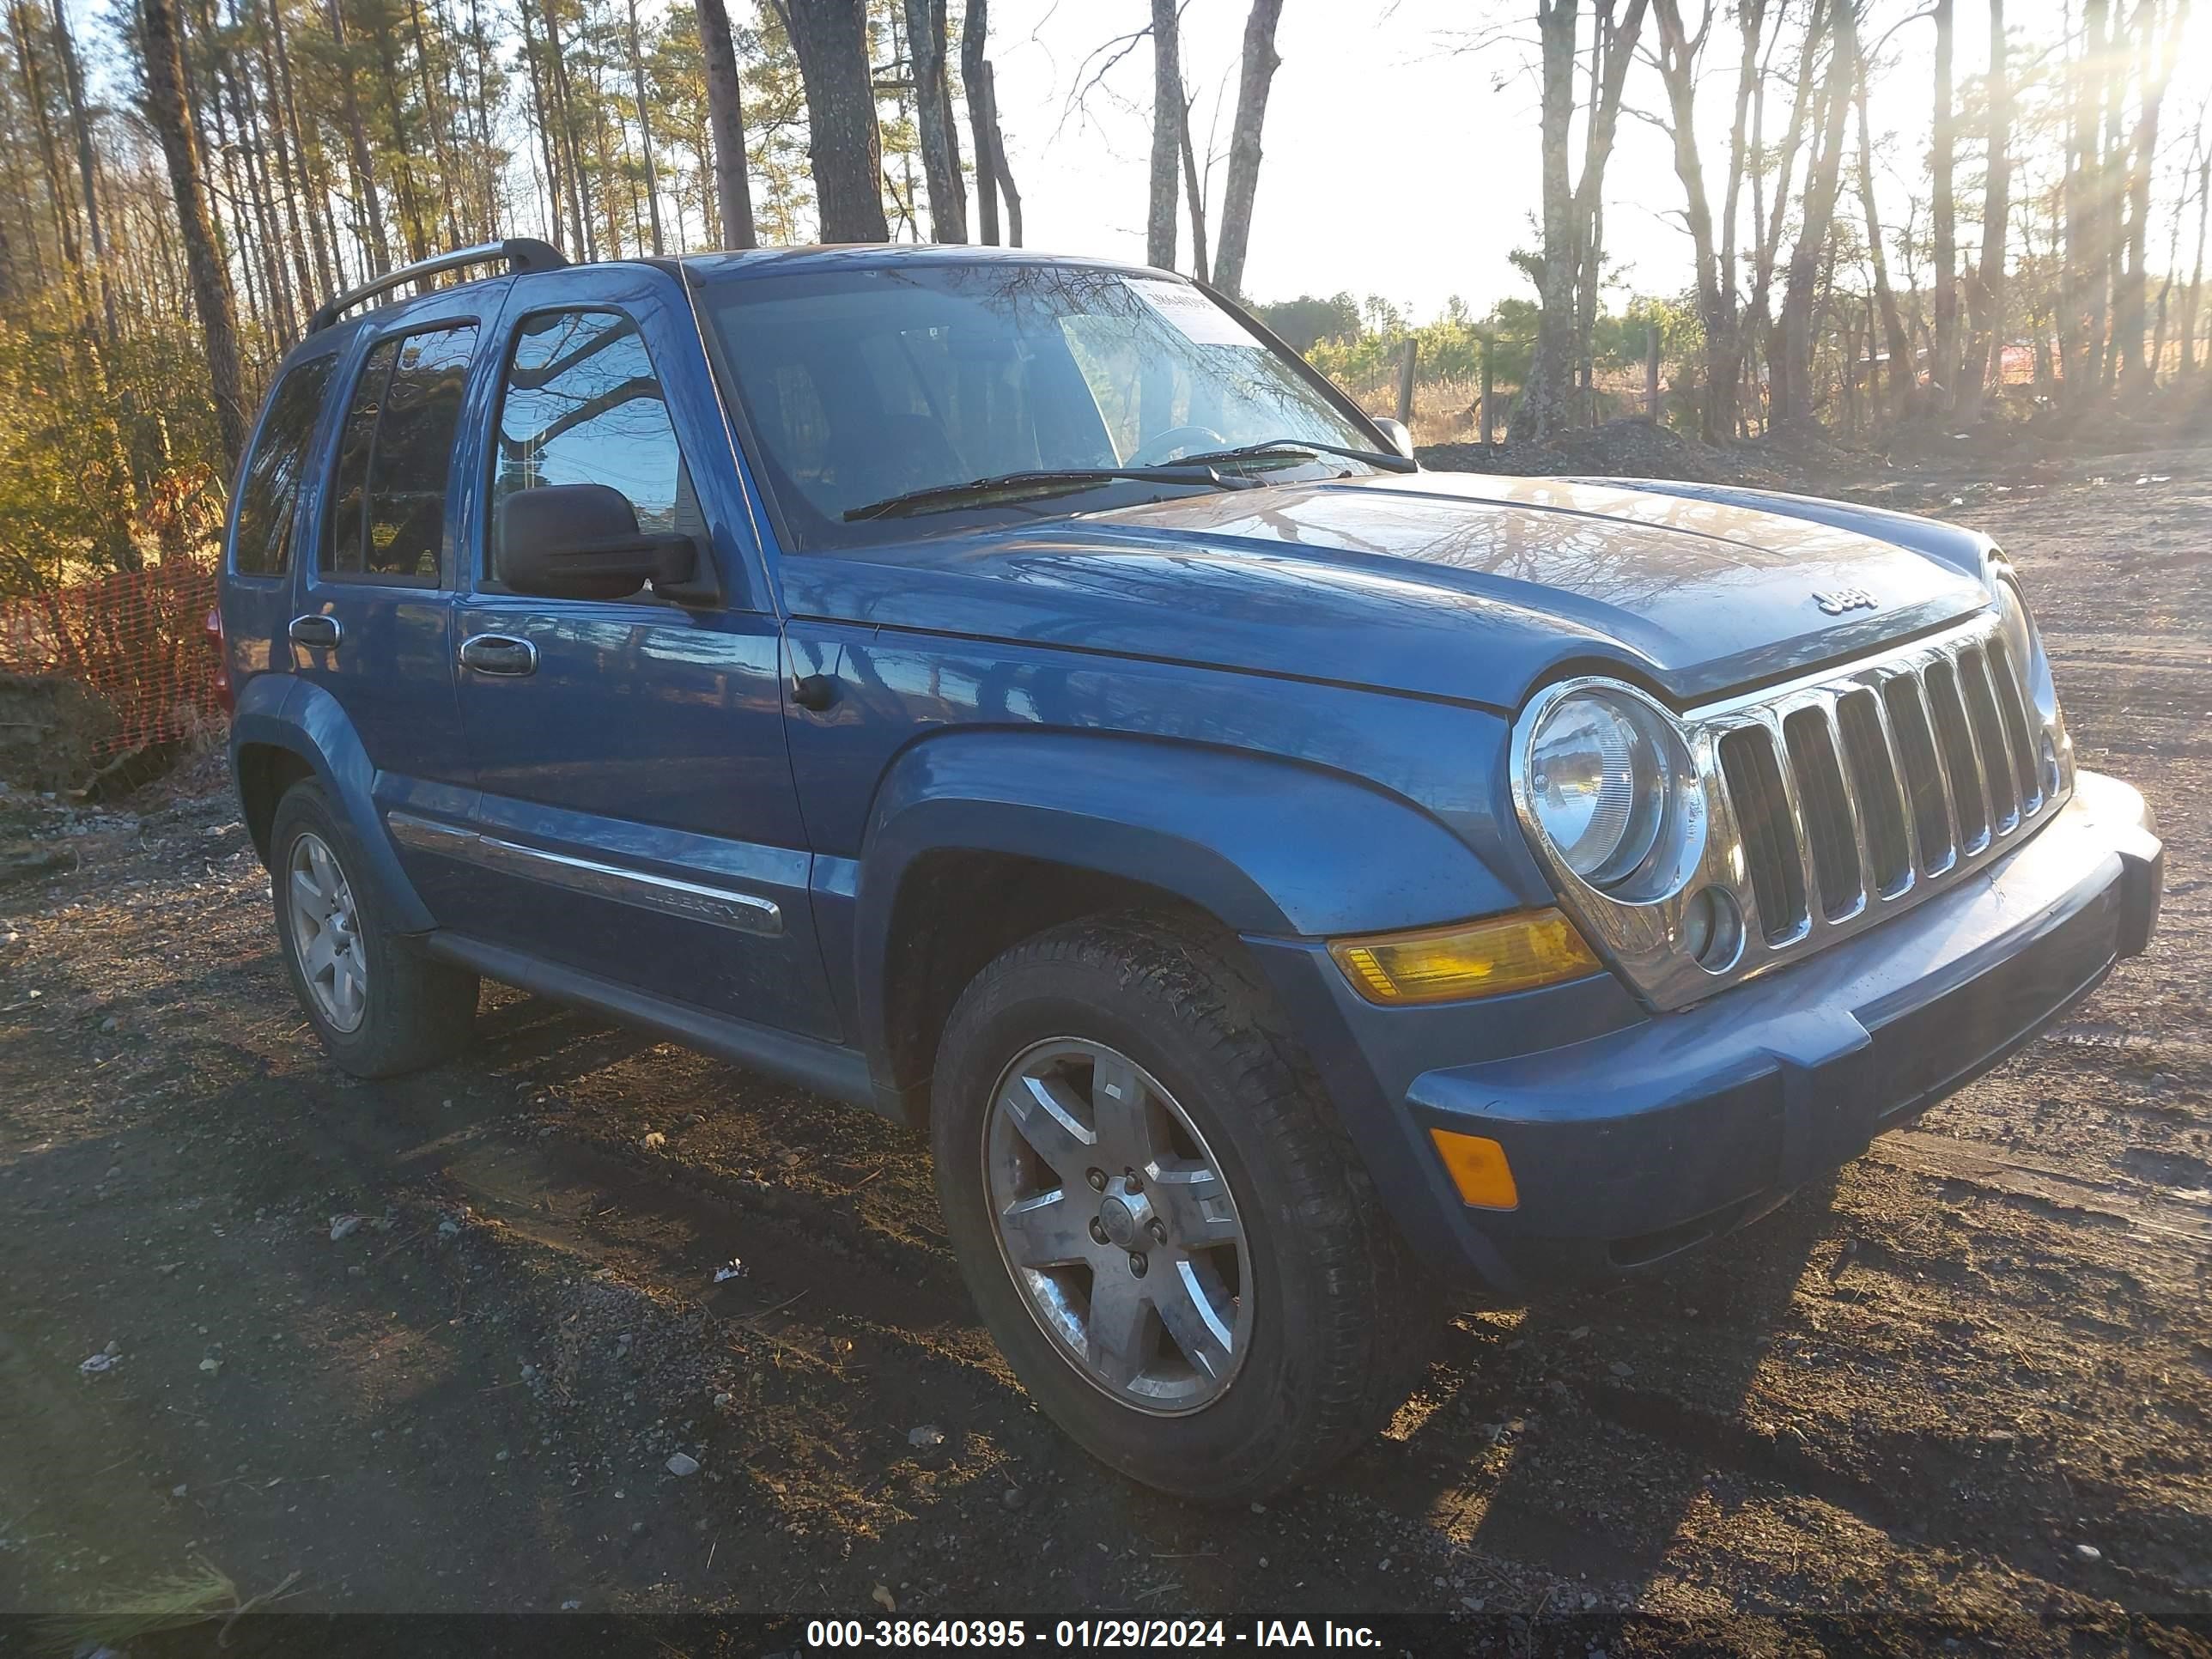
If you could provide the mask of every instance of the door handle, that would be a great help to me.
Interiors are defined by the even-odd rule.
[[[483,674],[517,677],[532,674],[538,664],[538,653],[534,644],[525,639],[498,634],[486,634],[471,636],[460,646],[459,660],[464,666]]]
[[[343,629],[337,618],[325,614],[308,614],[294,618],[289,625],[289,637],[294,644],[316,648],[335,648],[340,643]]]

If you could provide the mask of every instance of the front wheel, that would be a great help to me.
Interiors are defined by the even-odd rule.
[[[984,969],[955,1008],[939,1052],[933,1124],[937,1176],[949,1231],[978,1308],[1010,1364],[1041,1407],[1096,1456],[1146,1484],[1203,1502],[1243,1502],[1308,1479],[1373,1432],[1401,1401],[1429,1351],[1436,1310],[1328,1108],[1297,1060],[1273,1004],[1230,942],[1165,920],[1115,918],[1075,922],[1014,947]]]

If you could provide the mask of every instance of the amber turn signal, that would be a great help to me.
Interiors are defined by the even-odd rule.
[[[1387,1006],[1431,1003],[1517,992],[1596,973],[1602,966],[1572,924],[1557,909],[1547,908],[1416,932],[1339,939],[1329,944],[1330,952],[1352,984],[1369,1001]]]
[[[1470,1206],[1509,1211],[1517,1207],[1517,1187],[1504,1149],[1495,1139],[1432,1127],[1429,1134],[1464,1202]]]

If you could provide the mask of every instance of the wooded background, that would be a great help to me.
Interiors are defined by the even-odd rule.
[[[2196,49],[2189,0],[2076,0],[2008,22],[2006,0],[1526,0],[1470,9],[1467,29],[1406,47],[1465,56],[1470,82],[1526,85],[1541,121],[1540,210],[1532,224],[1503,227],[1529,289],[1477,315],[1458,301],[1419,324],[1382,297],[1281,298],[1298,273],[1247,270],[1255,214],[1310,212],[1263,162],[1282,0],[1109,0],[1065,97],[1076,113],[1127,64],[1151,65],[1144,257],[1244,295],[1296,346],[1380,410],[1412,340],[1424,439],[1465,436],[1486,368],[1517,439],[1641,410],[1647,356],[1656,343],[1668,421],[1713,443],[1794,426],[1869,434],[1902,420],[2096,419],[2204,374],[2203,266],[2212,161],[2204,104],[2169,108],[2177,67]],[[265,378],[319,302],[350,284],[453,246],[529,234],[586,259],[818,240],[1021,242],[1024,199],[999,111],[988,0],[112,0],[88,13],[56,0],[5,0],[0,58],[0,595],[34,593],[206,546]],[[1672,154],[1685,260],[1674,290],[1625,295],[1607,248],[1607,163],[1632,143]],[[1188,7],[1233,6],[1245,19],[1225,139],[1200,125],[1178,46]],[[1867,91],[1907,77],[1924,89],[1925,125],[1880,167]],[[1468,159],[1398,155],[1377,163],[1438,169],[1439,211],[1466,201]],[[1346,29],[1392,28],[1395,8],[1332,3]],[[1962,28],[1986,41],[1986,73],[1954,72]]]

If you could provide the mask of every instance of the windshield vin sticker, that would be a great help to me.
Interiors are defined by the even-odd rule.
[[[1199,289],[1179,283],[1156,279],[1132,278],[1127,286],[1155,313],[1193,343],[1260,349],[1261,343]]]

